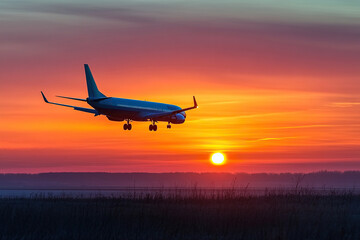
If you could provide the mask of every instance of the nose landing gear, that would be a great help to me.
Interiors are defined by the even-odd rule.
[[[168,130],[169,129],[171,128],[170,121],[167,126]]]

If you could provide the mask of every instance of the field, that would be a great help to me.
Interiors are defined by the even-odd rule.
[[[157,192],[141,194],[136,193],[119,196],[97,196],[87,197],[55,196],[42,194],[24,198],[14,197],[15,198],[4,197],[0,199],[0,239],[155,239],[329,239],[360,239],[360,195],[347,191],[338,192],[334,191],[318,192],[306,190],[267,192],[261,195],[256,195],[234,190],[227,190],[210,193],[195,189],[190,194]]]

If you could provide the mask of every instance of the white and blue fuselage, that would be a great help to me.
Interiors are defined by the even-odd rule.
[[[169,122],[175,124],[180,124],[185,122],[186,115],[184,111],[174,114],[170,114],[176,110],[181,110],[181,108],[177,106],[169,104],[136,100],[111,97],[106,99],[95,100],[87,99],[88,104],[98,111],[99,114],[106,115],[109,120],[116,121],[123,121],[129,119],[133,121],[148,121],[152,120],[159,121],[164,121]],[[156,115],[164,115],[160,116],[156,117]]]

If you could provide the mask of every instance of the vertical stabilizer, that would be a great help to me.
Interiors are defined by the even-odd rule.
[[[92,99],[102,98],[107,97],[99,91],[93,77],[89,67],[88,64],[84,64],[85,69],[86,79],[88,92],[88,96],[91,100]]]

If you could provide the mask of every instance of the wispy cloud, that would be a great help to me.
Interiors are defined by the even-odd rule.
[[[295,139],[299,137],[266,137],[268,138],[263,138],[255,140],[252,141],[271,141],[276,140],[274,141],[289,139]]]
[[[360,104],[360,102],[335,102],[337,103],[332,103],[332,106],[337,107],[350,107],[359,106]]]
[[[314,125],[310,125],[294,126],[289,126],[277,127],[265,128],[268,129],[293,129],[310,128],[321,128],[336,127],[340,127],[345,125],[338,125],[322,124],[312,124]]]
[[[238,104],[241,102],[239,101],[220,101],[218,102],[207,102],[200,104],[203,105],[223,105],[234,104]]]
[[[253,114],[243,115],[233,116],[215,117],[202,117],[198,119],[194,120],[188,120],[188,122],[194,122],[213,121],[219,121],[217,122],[223,121],[240,119],[253,118],[264,117],[278,115],[285,115],[287,114],[300,112],[302,111],[282,111],[284,112],[279,112],[263,113]]]

